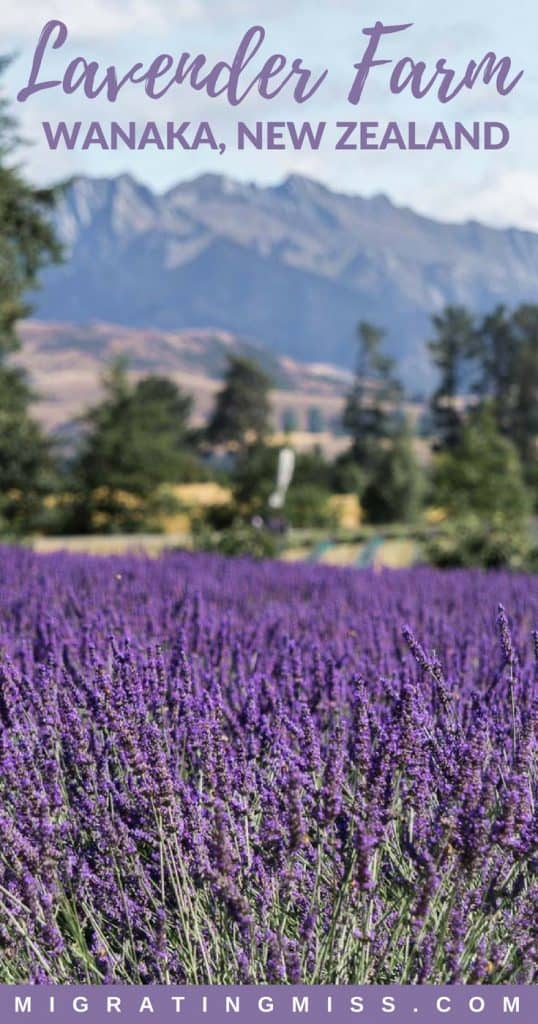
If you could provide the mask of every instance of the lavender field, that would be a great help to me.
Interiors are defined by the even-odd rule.
[[[0,982],[300,982],[536,982],[538,900],[537,729],[538,585],[535,577],[421,569],[378,573],[231,560],[177,553],[158,560],[34,554],[5,548],[0,554]]]

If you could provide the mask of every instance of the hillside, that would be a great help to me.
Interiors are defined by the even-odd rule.
[[[30,320],[21,325],[22,350],[15,359],[29,371],[32,384],[40,399],[36,406],[37,416],[50,429],[71,430],[73,421],[98,396],[100,376],[106,364],[121,355],[127,357],[133,374],[152,373],[167,374],[195,397],[195,422],[201,424],[206,418],[221,380],[228,352],[239,352],[257,358],[276,384],[271,395],[275,427],[281,428],[285,411],[293,410],[298,431],[308,430],[310,410],[319,409],[325,430],[330,433],[337,431],[345,394],[350,387],[351,375],[344,370],[320,364],[302,364],[288,357],[275,356],[228,332],[206,329],[175,332],[132,328],[97,322],[86,325]]]

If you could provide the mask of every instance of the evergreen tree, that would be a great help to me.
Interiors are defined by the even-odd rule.
[[[76,498],[74,504],[71,528],[86,532],[94,530],[135,530],[147,527],[163,508],[159,489],[164,485],[184,481],[200,475],[190,445],[188,422],[193,400],[165,377],[151,376],[143,378],[134,387],[129,383],[125,361],[119,360],[106,373],[103,380],[104,394],[102,401],[88,411],[83,421],[86,428],[73,468],[73,475]]]
[[[477,334],[475,355],[480,370],[476,390],[480,401],[489,403],[499,430],[515,444],[519,452],[527,481],[536,488],[536,478],[538,470],[538,306],[523,305],[510,314],[501,305],[491,314],[485,317]]]
[[[512,380],[510,390],[512,394],[512,410],[509,419],[507,432],[517,447],[522,460],[525,474],[528,481],[535,481],[538,470],[538,305],[522,305],[513,313],[513,320],[516,343],[513,358]],[[535,500],[538,496],[535,492]]]
[[[402,389],[394,374],[394,360],[382,353],[381,348],[385,332],[370,324],[362,322],[357,326],[358,352],[354,383],[346,402],[343,418],[344,429],[351,435],[353,456],[365,471],[376,461],[379,443],[391,436],[401,401]]]
[[[228,363],[223,387],[218,393],[213,414],[207,428],[207,438],[210,443],[216,444],[232,442],[242,447],[246,445],[261,442],[269,434],[270,424],[270,413],[269,390],[271,386],[271,380],[255,361],[241,355],[233,354],[228,357]]]
[[[496,425],[492,405],[486,403],[473,414],[463,430],[459,444],[452,452],[443,454],[439,457],[435,473],[435,490],[437,502],[456,517],[464,517],[469,514],[478,516],[484,527],[500,523],[517,528],[525,523],[529,510],[529,498],[525,487],[521,463],[515,445],[501,434]]]
[[[46,525],[44,499],[55,489],[57,482],[56,469],[50,444],[36,422],[28,413],[28,407],[32,397],[23,373],[16,368],[0,365],[0,531],[7,533],[23,533]]]
[[[450,449],[456,446],[460,439],[464,417],[463,398],[470,391],[469,360],[474,352],[475,332],[475,325],[473,317],[463,306],[448,306],[443,313],[432,318],[436,334],[428,346],[434,364],[439,374],[439,384],[433,396],[431,406],[433,425],[439,449]]]
[[[261,442],[242,447],[235,461],[232,477],[232,484],[234,500],[239,510],[248,516],[258,513],[265,514],[268,508],[268,501],[276,486],[278,459],[278,448],[269,446]]]
[[[500,305],[491,313],[486,315],[476,333],[473,349],[473,356],[477,366],[478,378],[474,389],[480,398],[490,400],[498,428],[502,433],[510,434],[514,399],[514,367],[517,344],[515,336],[513,319],[504,306]]]
[[[520,566],[525,564],[529,545],[528,516],[530,510],[529,495],[525,486],[521,462],[515,445],[497,429],[492,403],[485,403],[472,414],[463,430],[459,443],[454,449],[439,456],[434,476],[435,499],[448,513],[447,527],[436,537],[432,538],[427,553],[433,563],[442,566],[469,566],[494,567],[506,565]]]
[[[371,472],[370,478],[361,499],[361,504],[368,520],[373,523],[388,523],[397,521],[411,524],[416,521],[423,506],[426,489],[425,475],[417,460],[413,445],[413,438],[406,423],[403,428],[386,447],[380,449]]]
[[[6,361],[20,347],[15,327],[19,319],[31,312],[24,296],[37,285],[39,272],[51,262],[59,259],[60,251],[48,215],[55,194],[50,190],[37,189],[26,182],[13,162],[13,156],[19,141],[14,120],[10,116],[5,99],[0,99],[0,527],[7,531],[27,531],[39,525],[43,498],[51,486],[53,465],[50,448],[37,424],[30,416],[29,407],[33,396],[22,371]],[[7,62],[4,58],[0,63],[0,73],[5,70]]]

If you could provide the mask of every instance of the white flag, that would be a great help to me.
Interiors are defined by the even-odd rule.
[[[273,509],[279,509],[283,508],[287,491],[292,480],[295,466],[295,454],[291,448],[287,447],[282,449],[279,453],[277,472],[276,488],[269,498],[269,506]]]

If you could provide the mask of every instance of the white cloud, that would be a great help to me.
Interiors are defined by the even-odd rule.
[[[45,22],[56,18],[67,23],[71,37],[90,39],[106,39],[122,34],[151,30],[157,32],[165,30],[173,23],[193,22],[203,11],[203,0],[181,0],[177,2],[170,0],[94,0],[90,3],[79,0],[75,6],[71,0],[48,0],[45,13],[41,0],[27,0],[22,4],[10,4],[2,15],[2,28],[5,39],[11,34],[17,39],[24,40],[36,36]]]
[[[508,170],[498,176],[485,178],[482,182],[470,189],[454,189],[449,193],[438,197],[438,209],[442,210],[443,219],[456,220],[472,219],[496,226],[503,227],[516,226],[527,230],[538,231],[538,173],[525,170]]]
[[[208,28],[214,23],[243,18],[253,20],[257,23],[265,21],[288,8],[287,0],[263,0],[257,3],[252,0],[221,0],[217,3],[212,0],[92,0],[88,2],[80,0],[74,5],[72,0],[48,0],[45,12],[41,0],[24,0],[24,3],[12,3],[2,13],[2,31],[5,39],[11,35],[17,41],[25,41],[35,38],[45,22],[54,19],[62,20],[67,24],[71,38],[106,41],[119,36],[131,36],[141,33],[155,35],[164,33],[185,25],[204,22]]]

